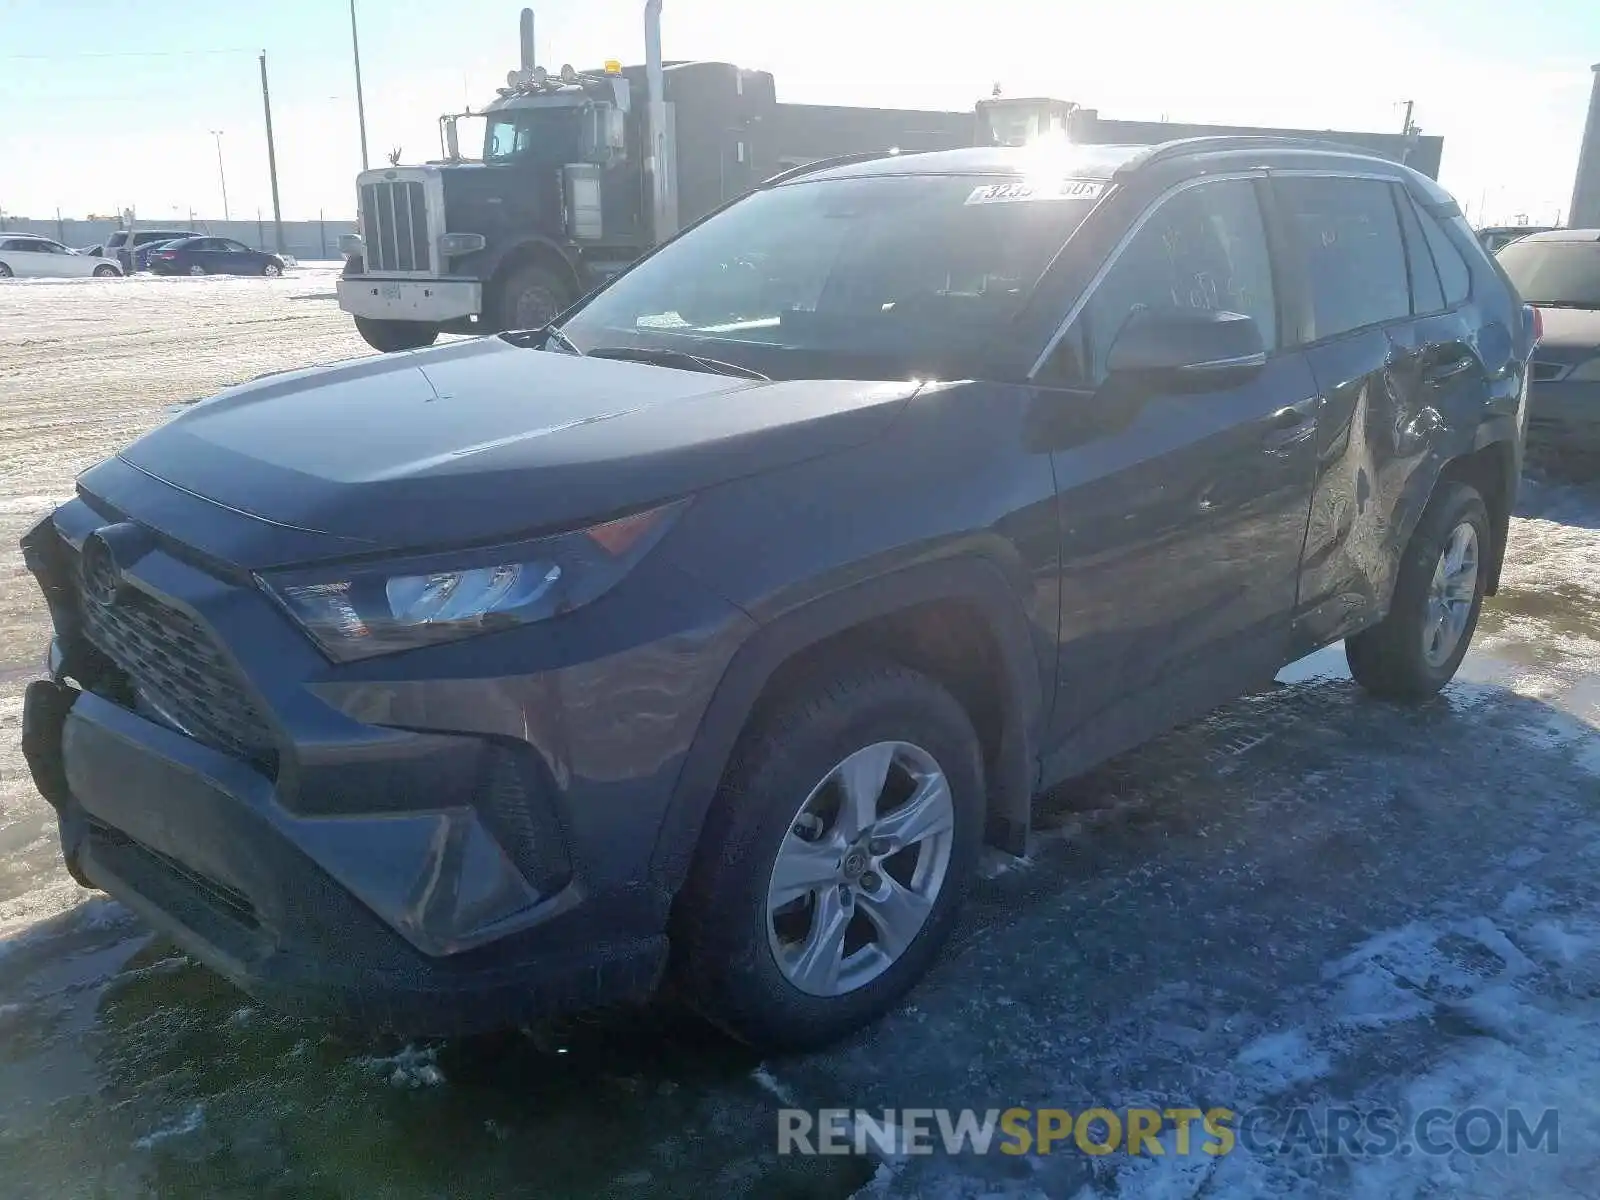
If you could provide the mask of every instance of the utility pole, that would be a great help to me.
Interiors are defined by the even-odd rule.
[[[224,222],[230,220],[221,138],[222,138],[223,130],[210,130],[216,141],[217,156]]]
[[[1411,136],[1418,132],[1412,121],[1415,101],[1409,100],[1404,102],[1405,106],[1405,116],[1402,130],[1402,134],[1406,136]]]
[[[360,133],[361,163],[363,172],[369,167],[367,135],[365,119],[355,0],[349,0],[357,108]]]
[[[275,249],[280,254],[284,253],[284,245],[278,183],[267,72],[266,53],[263,49],[259,59],[265,118],[265,124],[274,217],[275,241]]]

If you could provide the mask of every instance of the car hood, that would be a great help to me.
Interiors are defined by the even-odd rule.
[[[1566,365],[1574,365],[1600,354],[1600,310],[1539,307],[1544,334],[1534,353],[1535,360]]]
[[[424,549],[569,528],[724,482],[856,446],[883,430],[917,385],[830,380],[766,382],[527,349],[490,336],[447,346],[262,377],[200,403],[126,447],[116,461],[213,505],[278,527],[286,533],[281,551],[304,561],[318,534],[327,536],[327,554]],[[251,535],[249,551],[199,544],[192,529],[166,531],[224,560],[255,569],[273,564],[272,540]],[[97,484],[92,471],[81,482],[92,495]]]

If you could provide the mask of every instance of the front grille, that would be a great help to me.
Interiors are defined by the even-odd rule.
[[[1532,364],[1532,377],[1535,382],[1546,382],[1558,379],[1569,369],[1564,364],[1535,360]]]
[[[269,774],[276,773],[277,755],[273,733],[235,672],[207,632],[187,614],[131,587],[126,587],[108,604],[94,598],[93,589],[84,587],[79,563],[79,606],[88,640],[126,674],[137,701],[152,710],[155,716],[204,744],[248,761]]]
[[[260,919],[254,906],[244,894],[193,869],[176,859],[130,837],[122,831],[93,818],[88,818],[87,829],[92,853],[118,874],[135,874],[144,877],[128,880],[136,886],[153,875],[181,886],[217,913],[250,930],[259,929]]]
[[[414,181],[383,181],[360,185],[360,213],[364,246],[365,266],[368,271],[428,272],[430,268],[427,203],[423,183]]]

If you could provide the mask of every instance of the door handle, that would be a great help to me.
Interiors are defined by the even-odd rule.
[[[1270,415],[1268,422],[1269,428],[1276,430],[1282,430],[1291,429],[1307,421],[1307,415],[1294,406],[1290,406],[1278,410]]]

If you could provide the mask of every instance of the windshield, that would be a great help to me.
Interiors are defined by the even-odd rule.
[[[581,109],[571,106],[551,107],[514,110],[498,114],[488,121],[485,132],[484,159],[486,163],[506,163],[529,156],[562,163],[580,160],[579,121]]]
[[[965,377],[977,372],[1004,326],[1018,313],[1059,248],[1084,219],[1104,185],[1070,180],[1034,188],[1014,178],[935,176],[879,176],[799,182],[755,193],[674,241],[597,295],[564,325],[564,332],[579,348],[653,347],[701,354],[781,378],[823,375],[854,378]]]
[[[1600,309],[1600,241],[1575,241],[1519,240],[1506,246],[1497,254],[1497,259],[1525,301],[1536,304],[1559,305]]]

